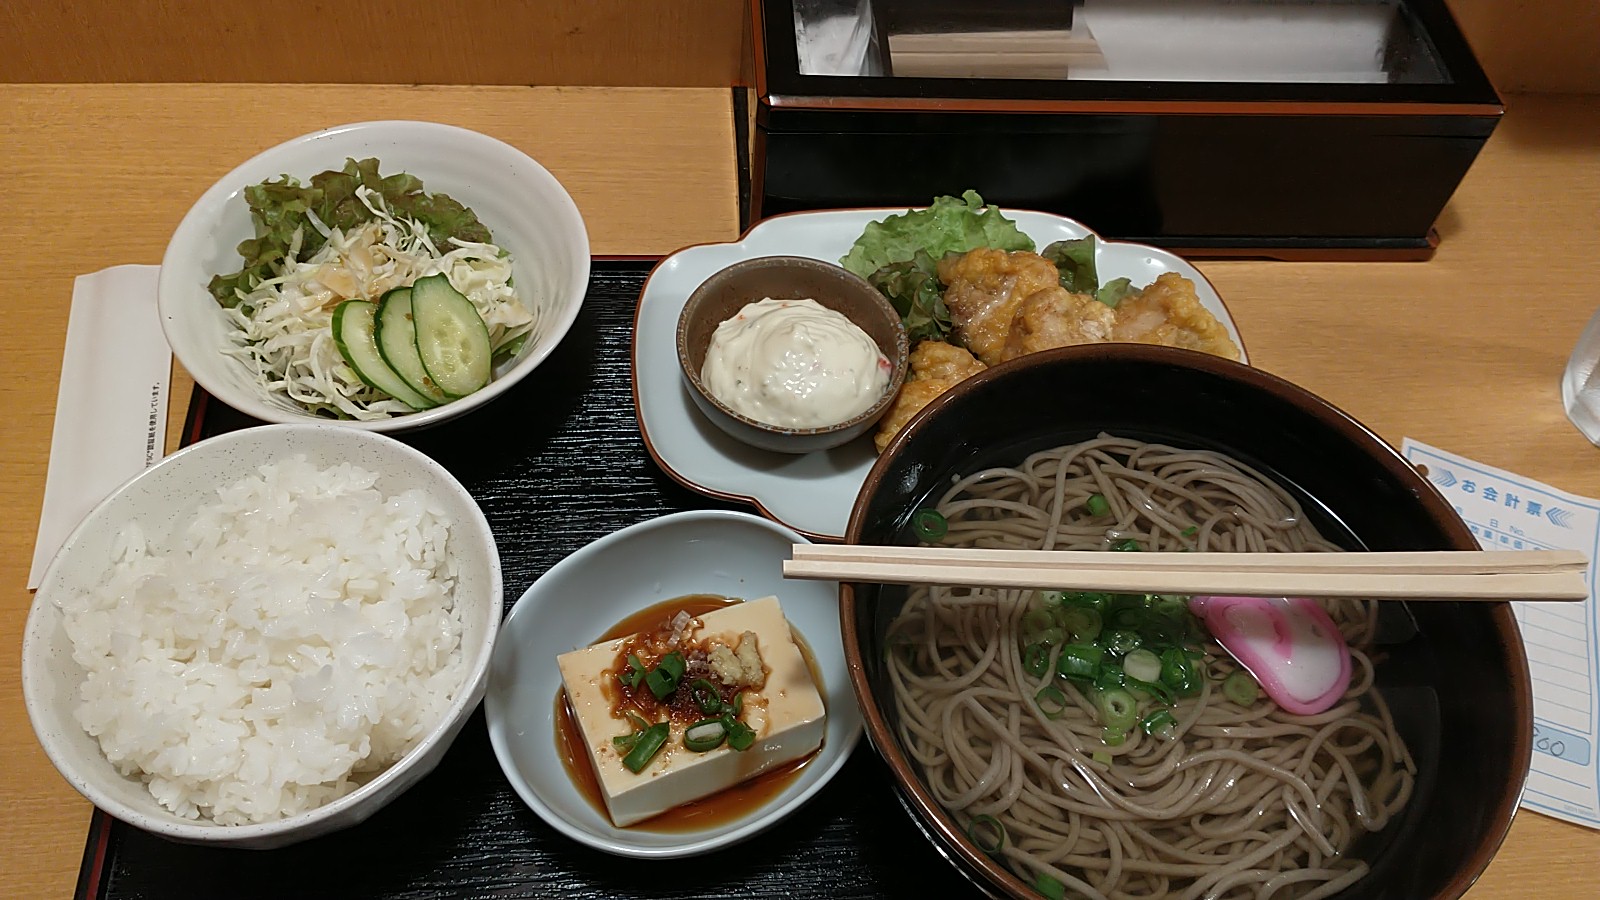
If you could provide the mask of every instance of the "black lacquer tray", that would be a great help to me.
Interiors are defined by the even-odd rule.
[[[863,740],[846,766],[810,803],[779,825],[741,845],[687,860],[648,861],[609,856],[569,840],[545,824],[515,795],[496,763],[481,708],[470,720],[437,770],[361,826],[277,851],[226,850],[171,843],[95,811],[76,894],[81,898],[432,898],[833,898],[890,896],[951,897],[971,890],[921,835],[897,799],[887,769]],[[555,354],[515,388],[475,414],[402,439],[436,458],[469,487],[495,532],[503,568],[507,611],[539,575],[570,552],[616,529],[670,512],[718,505],[677,485],[651,462],[638,430],[628,375],[633,313],[651,262],[602,260],[595,263],[582,314]],[[185,443],[256,423],[197,391],[185,432]]]

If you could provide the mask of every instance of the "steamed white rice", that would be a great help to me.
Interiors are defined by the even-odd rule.
[[[442,510],[417,489],[386,497],[375,488],[376,474],[346,463],[322,470],[298,456],[266,467],[221,490],[161,547],[151,545],[135,522],[122,534],[111,571],[99,586],[62,602],[75,659],[87,671],[75,717],[122,773],[142,778],[159,804],[183,817],[234,825],[267,821],[316,808],[349,792],[395,761],[438,724],[464,680],[460,619],[452,601],[457,568],[447,552],[449,525]]]

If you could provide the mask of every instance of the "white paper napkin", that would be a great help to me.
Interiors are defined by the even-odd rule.
[[[158,265],[122,265],[75,278],[43,502],[28,587],[36,590],[47,565],[82,518],[106,495],[164,455],[172,354],[161,329],[156,300]]]

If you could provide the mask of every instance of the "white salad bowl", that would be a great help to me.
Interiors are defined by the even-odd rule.
[[[486,518],[469,493],[448,471],[419,451],[389,437],[327,424],[262,426],[224,434],[178,451],[119,487],[84,518],[48,566],[31,608],[24,634],[21,675],[26,708],[35,733],[53,764],[72,786],[102,810],[136,827],[182,842],[259,849],[279,847],[359,824],[435,769],[484,694],[492,649],[502,617],[502,580],[497,549]],[[420,487],[451,526],[446,550],[458,568],[453,597],[462,622],[461,649],[464,677],[442,717],[397,761],[350,793],[307,812],[257,824],[227,825],[181,817],[159,805],[140,778],[121,775],[75,718],[85,671],[75,660],[59,601],[89,589],[107,576],[119,538],[133,521],[156,548],[171,546],[201,505],[217,501],[217,491],[267,464],[299,454],[321,469],[349,461],[377,475],[376,487],[386,495]]]
[[[206,288],[213,275],[237,272],[243,264],[236,247],[255,234],[244,188],[288,174],[304,183],[320,171],[341,169],[346,159],[378,158],[382,175],[405,172],[420,178],[427,193],[444,193],[470,208],[490,231],[496,244],[512,255],[513,284],[523,302],[537,305],[539,321],[535,334],[514,357],[496,367],[491,380],[483,389],[435,407],[371,421],[336,420],[343,427],[380,432],[395,432],[434,425],[470,411],[500,396],[544,361],[564,337],[578,315],[588,281],[591,253],[584,221],[568,193],[544,167],[518,149],[489,136],[450,125],[412,121],[377,121],[338,126],[299,137],[264,151],[228,173],[198,199],[174,232],[163,257],[157,291],[164,332],[176,357],[198,384],[227,405],[258,419],[275,423],[335,421],[268,393],[245,363],[222,352],[234,327]]]
[[[682,857],[709,852],[754,836],[800,808],[839,771],[860,737],[862,721],[844,663],[836,582],[784,580],[780,570],[794,543],[806,541],[796,531],[753,515],[730,511],[693,511],[652,519],[607,535],[564,558],[535,582],[508,613],[492,661],[485,710],[493,750],[516,793],[548,824],[574,840],[613,854],[646,858]],[[777,795],[733,820],[693,830],[652,830],[648,821],[620,829],[573,784],[556,747],[555,705],[562,684],[557,655],[590,645],[619,622],[651,605],[694,593],[752,599],[776,595],[791,626],[812,651],[827,715],[823,747]]]

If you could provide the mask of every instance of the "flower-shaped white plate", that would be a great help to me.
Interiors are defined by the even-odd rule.
[[[505,619],[491,661],[484,709],[493,750],[514,791],[548,824],[577,841],[613,854],[646,858],[680,857],[705,853],[754,836],[801,807],[838,772],[861,736],[862,719],[848,676],[841,637],[837,582],[784,580],[781,569],[794,544],[806,540],[795,531],[752,514],[722,510],[700,510],[658,517],[612,533],[563,558],[531,586]],[[625,618],[654,604],[690,594],[712,594],[749,599],[777,595],[786,618],[811,649],[828,717],[823,746],[787,786],[765,803],[728,822],[685,831],[650,830],[649,823],[619,829],[575,787],[558,755],[555,734],[554,705],[561,681],[556,655],[588,645]]]
[[[633,388],[640,429],[652,458],[675,480],[704,495],[750,503],[767,516],[817,540],[841,541],[858,491],[876,456],[871,440],[865,437],[830,451],[793,455],[762,451],[733,439],[704,418],[694,405],[680,371],[674,345],[678,317],[691,292],[715,272],[740,260],[771,255],[793,255],[836,262],[847,253],[867,223],[905,211],[901,209],[859,209],[783,215],[757,223],[738,242],[690,246],[662,260],[646,281],[636,312],[633,352]],[[1127,276],[1136,287],[1147,285],[1163,272],[1175,271],[1193,281],[1201,303],[1223,323],[1244,355],[1244,344],[1220,296],[1200,272],[1180,257],[1155,247],[1096,238],[1096,267],[1101,282]],[[1005,210],[1005,214],[1041,248],[1057,240],[1081,238],[1094,232],[1074,220],[1042,212]]]

